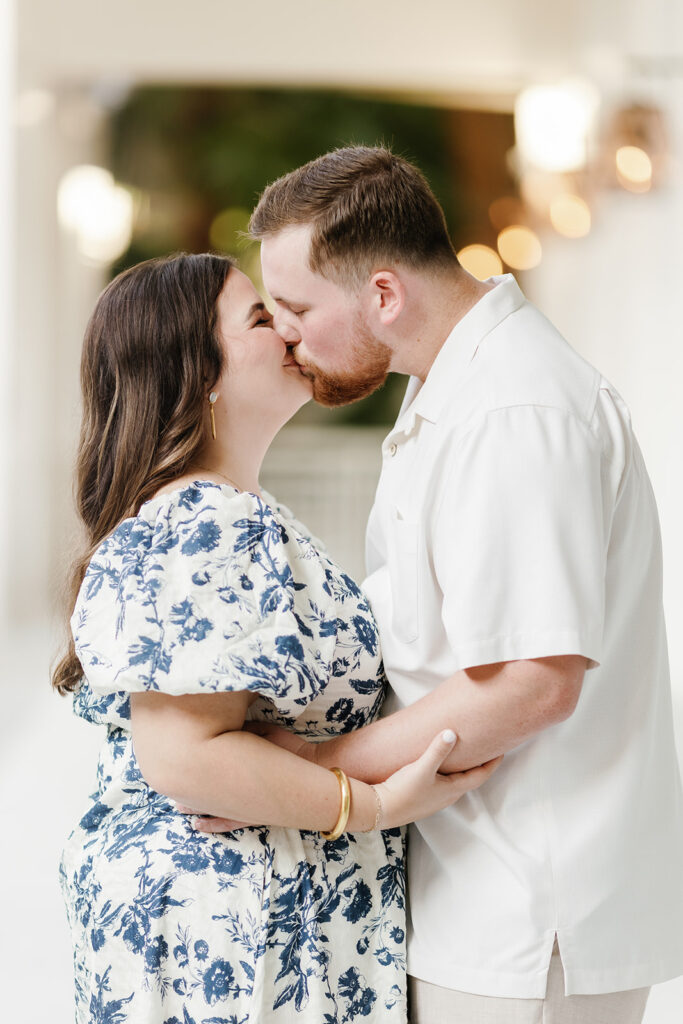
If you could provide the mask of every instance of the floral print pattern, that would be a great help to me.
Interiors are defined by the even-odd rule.
[[[76,714],[106,729],[94,794],[63,852],[60,873],[74,945],[77,1024],[243,1024],[300,1020],[317,1024],[344,1024],[381,1015],[388,1024],[406,1024],[404,830],[347,834],[330,843],[317,832],[261,827],[242,828],[221,836],[197,833],[166,797],[148,788],[137,765],[130,735],[129,693],[148,689],[174,694],[248,689],[258,694],[248,717],[283,725],[314,741],[358,728],[378,716],[385,688],[376,627],[364,595],[284,507],[223,485],[201,481],[150,500],[99,546],[86,573],[71,623],[85,676],[73,702]]]

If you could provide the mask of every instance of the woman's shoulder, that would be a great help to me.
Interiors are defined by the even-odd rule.
[[[200,691],[236,688],[256,689],[270,695],[281,685],[290,688],[293,661],[301,661],[301,677],[296,687],[297,701],[308,686],[317,692],[328,678],[334,652],[337,620],[335,600],[325,576],[325,569],[308,544],[294,539],[290,525],[263,496],[208,481],[194,481],[154,496],[114,531],[93,556],[84,578],[71,621],[76,650],[92,687],[98,690],[157,688],[170,692],[188,692],[188,680],[199,676]]]
[[[263,574],[261,565],[264,548],[281,548],[286,540],[286,531],[273,517],[259,495],[207,480],[192,480],[160,492],[142,504],[136,514],[123,520],[93,552],[78,594],[72,619],[74,635],[82,633],[87,619],[92,625],[99,616],[109,617],[115,609],[119,629],[124,621],[149,621],[150,608],[176,615],[201,596],[203,603],[224,598],[228,590],[232,591],[235,578],[243,577],[253,589]]]
[[[322,570],[314,568],[322,559],[321,549],[288,510],[278,505],[270,495],[237,490],[230,485],[204,480],[193,480],[165,490],[143,503],[136,515],[125,519],[93,552],[81,589],[80,600],[88,600],[100,593],[103,584],[120,594],[122,585],[131,593],[147,585],[152,575],[158,587],[163,579],[172,577],[178,582],[186,577],[194,585],[200,579],[205,585],[210,578],[217,580],[216,570],[244,573],[255,580],[263,576],[267,569],[281,575],[295,562],[300,565],[298,572],[311,586]]]
[[[142,504],[135,518],[151,521],[169,513],[183,518],[188,514],[195,514],[207,511],[215,511],[219,514],[231,514],[242,509],[247,510],[257,507],[263,501],[257,493],[242,491],[229,484],[207,479],[189,479],[167,486]]]
[[[219,540],[226,529],[239,530],[246,520],[268,518],[268,508],[261,498],[253,493],[238,490],[229,485],[203,480],[193,480],[161,491],[143,503],[136,514],[122,521],[118,526],[102,543],[95,554],[103,553],[120,555],[154,549],[155,553],[162,555],[178,547],[180,553],[190,555],[202,550],[209,551],[218,546]]]
[[[229,556],[243,560],[269,529],[271,533],[280,532],[267,507],[258,495],[209,481],[198,480],[161,492],[142,504],[136,515],[125,518],[93,551],[81,588],[77,605],[112,589],[120,595],[122,584],[129,593],[147,585],[151,573],[158,586],[164,577],[193,574],[198,559],[206,571],[218,558],[222,561]]]

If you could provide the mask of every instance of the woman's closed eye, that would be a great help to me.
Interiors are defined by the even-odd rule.
[[[265,325],[272,326],[272,316],[267,312],[263,312],[257,317],[252,325],[253,327],[257,327]]]

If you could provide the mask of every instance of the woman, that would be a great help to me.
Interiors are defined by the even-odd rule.
[[[91,804],[67,842],[60,871],[75,948],[77,1022],[219,1024],[276,1021],[343,1022],[380,1011],[387,1021],[405,1022],[403,824],[442,808],[488,777],[494,765],[447,778],[436,774],[456,737],[440,734],[420,759],[375,788],[310,764],[243,729],[246,719],[278,723],[313,739],[360,727],[377,716],[385,688],[375,626],[364,596],[287,511],[258,490],[259,465],[276,432],[310,396],[310,389],[249,280],[221,256],[182,256],[142,263],[116,278],[101,295],[86,333],[82,360],[83,420],[78,463],[78,502],[89,546],[74,575],[73,643],[52,679],[62,693],[73,689],[77,714],[108,727]],[[195,832],[173,801],[222,817],[260,824],[217,836]]]

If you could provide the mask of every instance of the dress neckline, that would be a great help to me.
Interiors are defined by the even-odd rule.
[[[151,497],[140,506],[135,518],[139,517],[145,507],[158,502],[163,503],[164,499],[169,499],[189,489],[197,487],[202,489],[212,487],[217,488],[222,491],[226,491],[233,495],[247,495],[259,501],[266,507],[278,515],[282,515],[282,511],[274,500],[270,501],[264,496],[252,491],[242,490],[232,485],[211,480],[195,479]],[[269,499],[274,497],[268,494]]]

